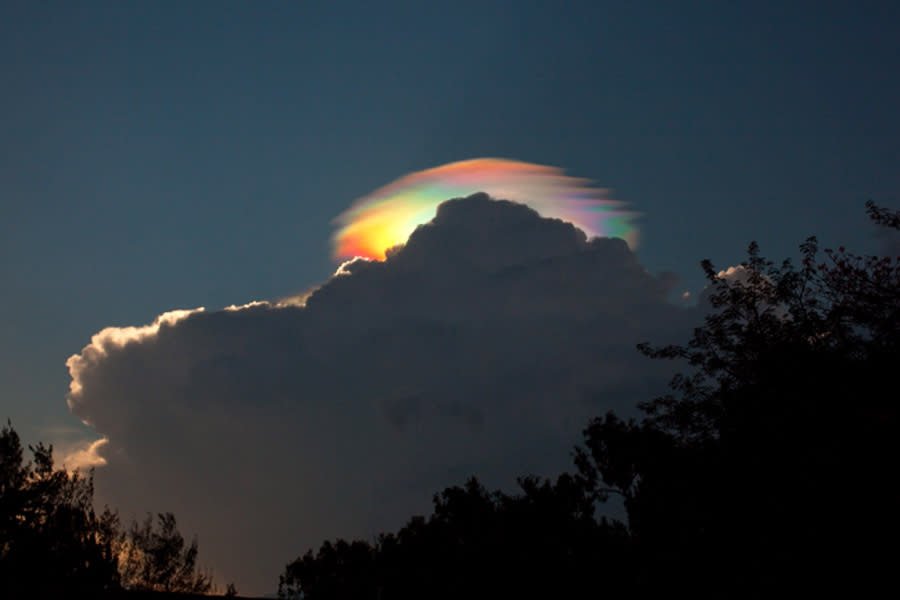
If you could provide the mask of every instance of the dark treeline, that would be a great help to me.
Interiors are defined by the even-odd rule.
[[[0,432],[0,598],[124,597],[147,597],[155,592],[180,593],[183,597],[209,593],[213,589],[211,576],[197,568],[198,544],[196,538],[188,545],[178,530],[174,514],[164,513],[123,529],[116,514],[108,508],[98,515],[93,504],[93,476],[54,468],[52,447],[41,443],[29,447],[33,459],[26,462],[20,438],[9,422]]]
[[[436,495],[431,516],[413,518],[399,532],[382,534],[371,541],[327,542],[287,565],[280,583],[280,595],[310,599],[529,598],[686,595],[707,598],[801,596],[844,588],[862,593],[888,581],[895,562],[900,496],[890,474],[898,451],[897,373],[900,363],[900,257],[857,256],[843,249],[826,250],[820,262],[815,238],[803,243],[801,264],[768,262],[752,243],[742,269],[723,274],[704,261],[710,312],[685,346],[638,346],[650,358],[684,360],[688,371],[673,380],[670,394],[639,405],[644,417],[625,420],[611,412],[588,423],[582,445],[575,449],[573,474],[561,474],[554,482],[522,477],[519,494],[489,493],[474,479]],[[900,230],[900,215],[867,203],[870,219],[887,229]],[[600,508],[611,495],[623,499],[628,523],[602,518]]]
[[[628,532],[622,523],[594,519],[594,505],[577,479],[565,474],[554,483],[528,478],[520,479],[521,494],[488,493],[473,477],[462,487],[448,488],[434,498],[434,511],[430,518],[414,517],[396,534],[381,534],[374,543],[363,541],[324,543],[315,556],[311,551],[288,566],[280,581],[281,596],[309,598],[461,598],[482,597],[511,598],[535,595],[542,597],[565,597],[593,584],[596,576],[594,566],[601,563],[611,568],[626,569],[630,566]],[[612,591],[618,587],[615,581],[603,586]]]

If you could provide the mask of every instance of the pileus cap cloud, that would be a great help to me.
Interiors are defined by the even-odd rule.
[[[528,205],[545,217],[556,218],[572,223],[584,231],[588,236],[621,237],[633,248],[637,241],[637,230],[632,221],[634,214],[624,208],[624,203],[609,199],[607,190],[593,187],[588,180],[565,175],[560,168],[496,158],[480,158],[451,163],[406,175],[358,200],[335,220],[341,226],[333,238],[335,258],[346,259],[358,256],[383,261],[389,248],[405,242],[416,227],[431,220],[438,205],[448,198],[459,197],[479,192]]]

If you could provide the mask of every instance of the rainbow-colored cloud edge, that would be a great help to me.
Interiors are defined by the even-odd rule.
[[[451,163],[406,175],[361,198],[334,220],[339,227],[333,236],[334,259],[341,260],[363,257],[372,260],[384,260],[388,249],[405,242],[416,227],[431,220],[441,202],[483,191],[492,197],[526,204],[545,217],[564,220],[583,230],[590,237],[618,237],[624,239],[632,249],[636,247],[639,232],[633,222],[636,213],[624,209],[625,203],[608,199],[608,190],[593,187],[590,180],[567,176],[560,168],[498,158],[478,158]]]

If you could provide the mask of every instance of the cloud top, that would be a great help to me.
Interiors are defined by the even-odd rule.
[[[336,218],[339,228],[333,237],[334,255],[338,260],[359,256],[382,261],[390,248],[405,242],[416,226],[426,223],[434,216],[436,207],[446,199],[481,192],[530,206],[546,217],[561,219],[574,224],[589,236],[622,237],[633,248],[637,241],[637,230],[632,221],[634,214],[624,209],[624,203],[609,199],[606,190],[594,188],[588,180],[568,176],[559,168],[497,158],[481,158],[456,162],[406,175],[356,201],[352,207]]]

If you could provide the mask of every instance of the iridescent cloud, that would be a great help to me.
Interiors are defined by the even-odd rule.
[[[496,158],[482,158],[456,162],[406,175],[358,200],[335,220],[340,227],[333,237],[334,257],[338,260],[360,257],[384,261],[386,249],[405,242],[416,227],[431,220],[439,204],[448,199],[466,196],[476,192],[486,192],[492,197],[526,204],[545,217],[556,218],[572,223],[591,237],[621,237],[634,249],[637,242],[637,229],[632,222],[635,213],[625,210],[624,203],[608,199],[606,190],[593,187],[589,180],[568,176],[559,168]]]

